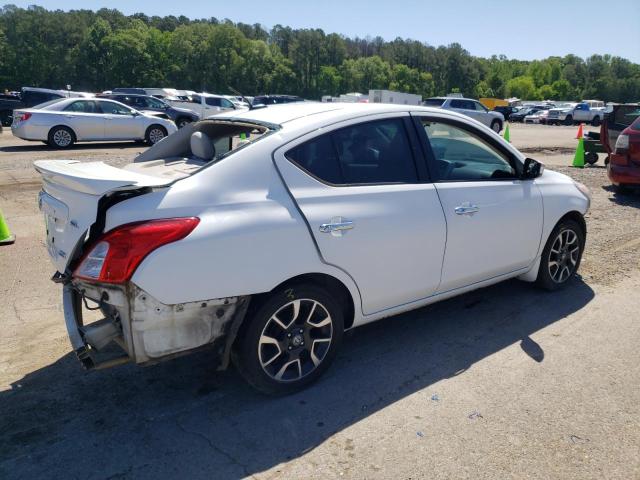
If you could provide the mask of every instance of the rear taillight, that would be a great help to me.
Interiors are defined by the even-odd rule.
[[[162,246],[182,239],[189,235],[199,223],[199,219],[194,217],[153,220],[133,223],[120,226],[102,236],[85,255],[74,273],[74,277],[92,281],[108,283],[123,283],[129,280],[143,259],[153,251]]]
[[[626,154],[629,148],[629,136],[626,134],[620,134],[617,139],[616,141],[615,148],[615,153],[618,154]]]
[[[26,112],[20,112],[16,114],[16,120],[19,122],[25,121],[31,118],[32,117],[32,113]]]

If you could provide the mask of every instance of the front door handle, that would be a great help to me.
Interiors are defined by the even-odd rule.
[[[320,225],[319,229],[321,233],[330,233],[334,236],[342,236],[345,231],[350,230],[354,228],[354,222],[352,221],[346,220],[341,217],[335,217],[331,219],[330,223],[325,223]]]
[[[473,205],[467,202],[465,202],[465,203],[459,206],[455,207],[454,211],[458,215],[473,215],[473,214],[478,212],[479,211],[479,207],[475,205]]]

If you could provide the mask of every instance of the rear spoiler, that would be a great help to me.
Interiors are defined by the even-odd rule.
[[[110,191],[117,190],[124,187],[156,187],[170,184],[174,179],[161,178],[122,169],[108,165],[103,162],[82,162],[74,160],[40,160],[34,162],[34,167],[43,176],[43,181],[53,184],[61,185],[69,189],[92,195],[100,196]]]

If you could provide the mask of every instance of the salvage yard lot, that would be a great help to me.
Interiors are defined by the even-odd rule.
[[[190,478],[485,478],[640,478],[640,295],[640,194],[617,195],[609,186],[602,159],[593,167],[582,170],[569,168],[575,143],[575,128],[511,124],[511,141],[529,155],[589,186],[593,195],[580,279],[560,293],[541,292],[519,281],[510,281],[358,329],[349,335],[333,367],[321,381],[302,393],[279,399],[266,398],[250,390],[233,372],[213,372],[207,351],[144,369],[128,366],[85,374],[71,353],[62,318],[59,287],[48,280],[53,272],[43,244],[44,228],[36,203],[40,180],[32,167],[33,160],[48,158],[100,160],[116,165],[129,161],[146,147],[132,143],[81,145],[69,151],[53,151],[44,145],[16,140],[7,129],[0,136],[0,205],[17,240],[14,246],[0,248],[0,299],[4,309],[0,324],[0,478],[156,478],[160,476]]]

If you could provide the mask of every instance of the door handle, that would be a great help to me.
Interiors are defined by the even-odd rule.
[[[465,203],[461,205],[456,207],[455,208],[454,210],[457,215],[473,215],[473,214],[478,212],[479,211],[479,207],[475,205],[473,205],[469,203]]]
[[[70,118],[71,119],[76,117],[73,115],[65,115],[66,118]]]
[[[332,219],[331,223],[326,223],[320,225],[319,229],[321,233],[330,233],[335,236],[342,236],[343,232],[354,228],[354,223],[351,221],[340,219]]]

